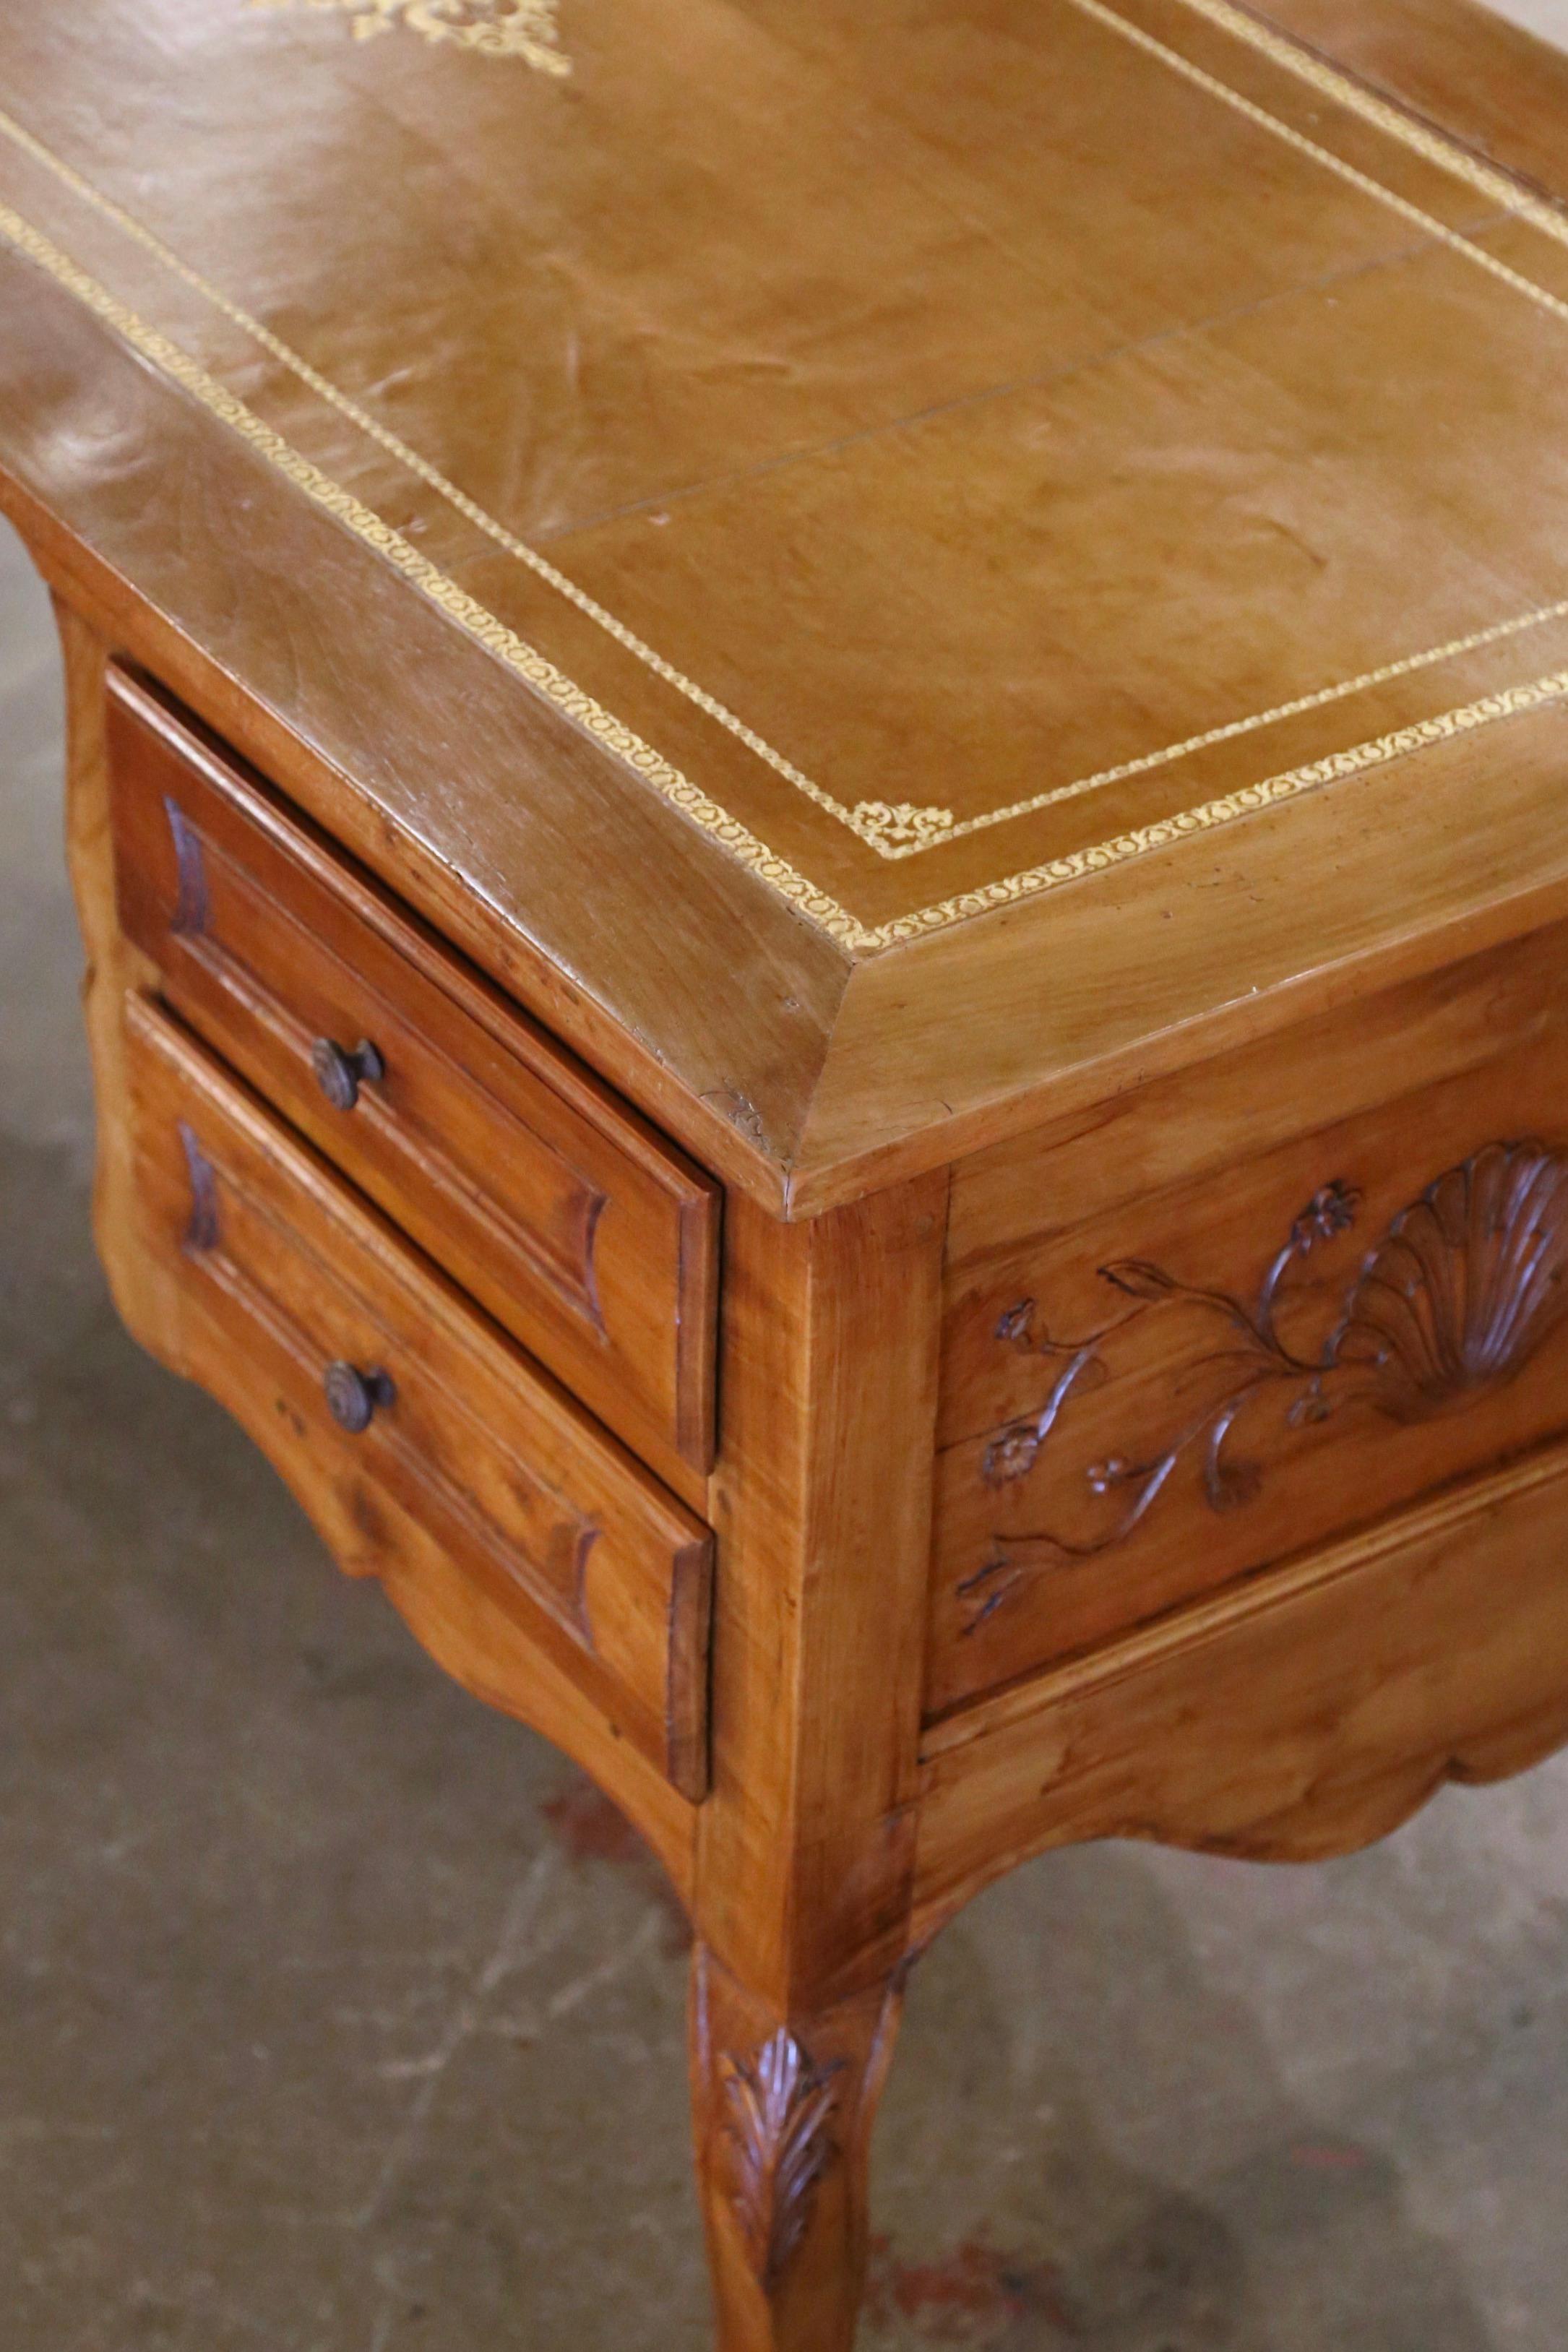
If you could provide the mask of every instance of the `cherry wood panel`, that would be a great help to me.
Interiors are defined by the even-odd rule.
[[[128,933],[161,968],[165,991],[188,1019],[596,1412],[666,1471],[704,1473],[711,1457],[719,1200],[713,1185],[262,787],[146,689],[111,672],[108,728],[121,914]],[[360,1079],[344,1060],[370,1044],[380,1069]],[[322,1087],[348,1076],[336,1101]],[[333,1047],[321,1074],[311,1057]]]
[[[1260,1035],[1318,1005],[1498,938],[1568,876],[1550,817],[1563,731],[1559,703],[1423,748],[1414,737],[1385,765],[1326,780],[1321,790],[1266,808],[1263,778],[1289,770],[1304,732],[1331,764],[1413,713],[1395,680],[1393,700],[1332,702],[1288,721],[1293,750],[1264,757],[1275,735],[1228,737],[1203,752],[1259,810],[1216,834],[1183,833],[1135,859],[864,959],[852,939],[776,891],[734,830],[692,820],[740,762],[757,810],[758,840],[774,806],[854,866],[877,902],[949,857],[888,860],[531,572],[301,376],[259,385],[231,337],[241,331],[35,153],[5,156],[5,197],[78,250],[110,299],[93,306],[70,274],[0,254],[0,290],[16,331],[0,341],[0,474],[5,496],[56,583],[105,635],[155,669],[289,793],[723,1177],[796,1216],[902,1177],[1213,1046],[1212,1021]],[[484,140],[548,116],[550,152],[575,172],[567,121],[590,72],[550,87],[512,62],[426,54],[414,33],[354,44],[334,11],[295,21],[213,0],[210,35],[176,57],[98,0],[88,16],[19,17],[8,38],[18,111],[85,173],[143,214],[231,295],[314,320],[329,374],[362,364],[389,304],[440,314],[440,337],[411,338],[394,411],[410,446],[428,446],[492,478],[509,436],[477,419],[515,423],[534,484],[597,450],[616,453],[609,427],[627,374],[613,367],[597,392],[523,420],[516,376],[494,339],[491,278],[472,315],[462,309],[477,255],[538,257],[541,282],[580,282],[549,243],[563,217],[547,206],[518,230],[514,175],[476,170],[470,105]],[[1224,233],[1204,240],[1200,274],[1278,288],[1284,245],[1244,167],[1259,126],[1081,10],[1049,48],[1039,11],[992,19],[951,7],[755,11],[771,73],[800,103],[873,113],[879,171],[895,143],[910,165],[911,216],[954,194],[957,170],[989,230],[988,272],[1016,230],[1063,275],[1031,287],[1019,310],[1047,373],[1060,364],[1062,319],[1091,329],[1101,375],[1135,360],[1094,306],[1148,305],[1188,210],[1149,201],[1140,174],[1148,153],[1192,185]],[[1333,348],[1336,294],[1296,285],[1290,301],[1244,305],[1263,363],[1205,342],[1236,394],[1225,414],[1265,471],[1233,497],[1221,481],[1204,512],[1236,523],[1223,563],[1200,578],[1162,495],[1147,502],[1147,532],[1103,530],[1094,484],[1144,461],[1150,445],[1134,433],[1084,482],[1085,562],[1110,561],[1136,615],[1171,614],[1173,627],[1145,700],[1186,740],[1179,710],[1233,657],[1254,603],[1230,593],[1260,567],[1278,603],[1282,577],[1336,615],[1360,610],[1354,573],[1342,598],[1316,562],[1323,516],[1381,512],[1410,453],[1404,425],[1341,498],[1310,487],[1322,441],[1273,406],[1298,296]],[[1397,625],[1369,627],[1368,676],[1446,638],[1445,617],[1428,639],[1405,633],[1411,581],[1437,604],[1458,599],[1451,626],[1516,620],[1554,591],[1539,499],[1519,501],[1510,486],[1551,487],[1562,240],[1515,223],[1496,247],[1527,259],[1543,303],[1446,246],[1424,257],[1473,326],[1499,302],[1512,358],[1489,331],[1420,332],[1397,305],[1383,310],[1352,408],[1436,358],[1440,410],[1447,368],[1490,367],[1489,399],[1448,411],[1490,434],[1460,488],[1489,504],[1485,528],[1400,571]],[[828,445],[844,499],[808,499],[795,457],[721,509],[694,496],[629,521],[607,559],[680,635],[699,628],[686,588],[728,579],[747,598],[741,715],[750,686],[788,693],[788,633],[772,625],[778,592],[795,592],[796,521],[842,530],[895,427]],[[1042,598],[1034,570],[1004,555],[1002,535],[1042,506],[1037,455],[1086,446],[1079,432],[1020,432],[994,502],[994,528],[963,509],[971,474],[955,462],[942,478],[958,502],[938,532],[926,500],[935,470],[882,506],[890,556],[855,531],[912,592],[938,540],[971,566],[937,620],[960,613],[984,650],[1048,608],[1052,630],[1100,627],[1096,599]],[[916,648],[911,711],[934,695],[944,724],[921,740],[952,747],[948,767],[1031,791],[1050,753],[1020,755],[1009,696],[985,695],[977,667],[929,649],[883,593],[858,615],[863,626],[810,648],[843,660],[843,709],[821,747],[833,774],[868,741],[859,688]],[[1373,165],[1443,229],[1474,225],[1492,198],[1316,93],[1196,12],[1129,0],[1110,12],[1274,109],[1285,127]],[[469,595],[510,586],[506,627],[558,652],[570,677],[584,634],[618,711],[627,664],[660,709],[648,740],[690,745],[689,803],[648,791],[629,763],[464,625]],[[462,255],[428,245],[424,211],[385,200],[393,181],[332,140],[380,77],[416,89],[428,166],[489,225]],[[1415,58],[1442,51],[1447,85],[1486,92],[1500,121],[1537,110],[1528,46],[1481,13],[1390,1],[1361,12]],[[305,235],[289,142],[319,135],[345,217],[372,238],[405,237],[431,275],[388,278],[368,312],[362,269],[335,277],[334,247],[314,220]],[[1026,136],[1016,91],[1026,79],[1030,105],[1061,109],[1093,134],[1116,203],[1075,205],[1084,246],[1041,246],[1037,191],[1075,152],[1072,140]],[[1531,633],[1409,677],[1428,680],[1434,713],[1561,667],[1561,646]],[[1289,625],[1245,709],[1237,696],[1215,719],[1250,722],[1266,708],[1339,690],[1309,662],[1318,636],[1288,597]],[[265,431],[243,436],[216,407],[158,371],[130,318],[193,345],[199,362],[251,395]],[[749,443],[758,416],[826,388],[781,378],[768,331],[795,310],[755,320],[728,421]],[[866,373],[839,388],[856,401],[902,383],[910,360],[907,318],[878,310],[882,342],[858,342]],[[932,379],[971,361],[950,311],[922,300],[914,358]],[[716,396],[682,333],[652,337],[657,363],[679,380],[682,435],[698,402]],[[1179,387],[1168,383],[1161,490],[1184,490],[1181,447],[1230,448],[1227,433],[1187,435]],[[201,112],[199,88],[249,93],[259,57],[281,143],[255,142],[248,104]],[[386,509],[381,546],[346,528],[310,470]],[[623,205],[593,217],[603,294],[632,250]],[[966,836],[951,856],[1009,866],[1010,821]],[[453,570],[439,610],[403,559],[422,541]],[[206,126],[171,153],[169,75]],[[973,404],[975,432],[988,432],[1017,377],[997,373]],[[1371,243],[1413,252],[1417,226],[1383,207]],[[1141,713],[1085,693],[1069,714],[1120,727]],[[1340,219],[1352,184],[1324,165],[1316,214]],[[307,443],[307,465],[285,473],[266,431]],[[1341,11],[1325,41],[1366,48],[1364,29]],[[1307,159],[1275,142],[1271,167],[1283,188]],[[858,267],[893,234],[873,206]],[[1119,814],[1105,841],[1118,856],[1144,839]],[[719,550],[673,574],[659,549]],[[892,814],[904,788],[891,758],[878,775]],[[113,120],[117,135],[85,149],[79,125]],[[280,93],[329,90],[326,110],[285,104]],[[1061,552],[1060,505],[1034,552]],[[384,382],[358,383],[379,429]],[[1072,644],[1051,637],[1050,660],[1072,676]],[[595,116],[593,137],[621,142],[626,124]],[[661,299],[679,280],[679,257],[660,257]],[[881,106],[856,80],[869,52]],[[1035,693],[1034,635],[1016,681]],[[1442,537],[1441,499],[1418,519]],[[992,71],[1001,42],[1019,78]]]
[[[0,16],[0,494],[70,605],[73,860],[89,950],[103,1257],[131,1328],[227,1403],[289,1478],[344,1565],[374,1572],[437,1657],[575,1755],[653,1841],[694,1914],[691,2087],[722,2352],[849,2352],[868,2236],[868,2144],[912,1957],[963,1898],[1040,1846],[1120,1832],[1279,1856],[1336,1851],[1392,1824],[1444,1779],[1521,1767],[1568,1728],[1558,1410],[1568,1027],[1556,1003],[1567,903],[1568,611],[1560,604],[1568,232],[1530,193],[1268,46],[1224,0],[771,0],[561,10],[551,72],[432,31],[412,7],[356,43],[346,9],[190,0],[181,44],[115,0]],[[1552,82],[1530,45],[1450,0],[1278,1],[1506,163],[1552,176]],[[678,1164],[608,1087],[725,1184],[719,1423],[710,1469],[670,1307],[669,1186],[615,1314],[601,1250],[627,1180]],[[174,694],[117,686],[126,898],[111,876],[103,646]],[[335,1110],[303,1073],[319,1036],[351,1055],[395,1020],[385,1079],[323,1057]],[[691,91],[713,136],[690,170]]]
[[[689,1798],[707,1787],[707,1638],[711,1587],[711,1538],[695,1519],[604,1439],[303,1147],[296,1143],[165,1015],[134,995],[125,1000],[137,1180],[144,1201],[146,1244],[179,1274],[188,1310],[187,1359],[196,1376],[254,1428],[260,1423],[275,1459],[331,1492],[342,1565],[370,1575],[437,1547],[510,1607],[535,1643],[574,1676],[614,1729],[664,1769]],[[344,1426],[356,1408],[365,1425]]]
[[[150,1245],[136,1151],[128,1053],[127,997],[151,990],[157,975],[118,922],[106,741],[106,650],[100,639],[67,605],[57,604],[66,674],[68,732],[67,826],[72,883],[86,955],[84,1003],[99,1113],[94,1209],[95,1237],[118,1309],[136,1339],[173,1370],[197,1380],[216,1349],[226,1362],[223,1336],[196,1319],[184,1251],[172,1255]],[[534,1637],[513,1589],[471,1574],[467,1559],[421,1537],[412,1519],[374,1561],[382,1584],[416,1637],[447,1671],[479,1699],[531,1725],[589,1771],[650,1842],[684,1901],[692,1896],[698,1808],[677,1791],[665,1769],[618,1732],[580,1686],[576,1650],[563,1664]],[[337,1556],[366,1559],[368,1534],[341,1507],[337,1486],[309,1454],[280,1449],[286,1424],[254,1387],[231,1394],[231,1410],[278,1465]]]
[[[1295,1138],[1370,1112],[1403,1093],[1477,1069],[1510,1048],[1526,1049],[1568,1022],[1568,925],[1549,925],[1392,989],[1299,1023],[1268,1038],[1116,1092],[954,1165],[945,1276],[950,1289],[1097,1216],[1180,1182],[1214,1175]],[[943,1438],[963,1433],[944,1417]]]
[[[1096,1642],[1541,1438],[1568,1420],[1568,1025],[1525,1020],[1530,1043],[1470,1071],[1063,1228],[1049,1160],[1039,1162],[1040,1235],[953,1273],[949,1289],[928,1706],[936,1714]]]
[[[1352,1850],[1391,1832],[1448,1780],[1486,1780],[1521,1771],[1568,1740],[1568,1573],[1562,1534],[1568,1513],[1568,1451],[1554,1446],[1254,1584],[1207,1601],[1103,1654],[1040,1676],[928,1735],[921,1817],[917,1931],[927,1937],[993,1879],[1046,1847],[1110,1836],[1141,1837],[1258,1860],[1306,1862]]]
[[[714,1634],[714,1781],[700,1823],[691,2072],[700,2176],[725,2352],[849,2352],[868,2247],[868,2164],[870,2125],[891,2052],[908,1964],[946,1193],[940,1176],[858,1202],[808,1224],[783,1225],[743,1200],[731,1203],[723,1307],[724,1442],[713,1485],[720,1560]]]

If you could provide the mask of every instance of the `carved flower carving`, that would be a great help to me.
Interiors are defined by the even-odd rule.
[[[1080,1340],[1061,1340],[1039,1327],[1033,1298],[1006,1309],[996,1327],[997,1341],[1057,1367],[1039,1411],[996,1432],[982,1458],[982,1477],[996,1489],[1030,1478],[1074,1397],[1107,1375],[1103,1345],[1142,1317],[1180,1306],[1202,1318],[1217,1338],[1185,1362],[1186,1373],[1215,1378],[1188,1418],[1147,1443],[1088,1465],[1088,1492],[1115,1513],[1100,1531],[1075,1543],[1053,1528],[994,1538],[991,1555],[958,1586],[967,1633],[976,1633],[1020,1587],[1053,1561],[1094,1557],[1125,1541],[1155,1507],[1184,1459],[1197,1457],[1207,1503],[1216,1513],[1247,1505],[1261,1489],[1259,1468],[1235,1454],[1236,1424],[1256,1400],[1278,1393],[1289,1430],[1314,1426],[1356,1401],[1407,1424],[1464,1407],[1516,1377],[1568,1313],[1568,1159],[1536,1141],[1494,1143],[1444,1173],[1394,1219],[1361,1264],[1328,1336],[1307,1345],[1288,1336],[1279,1316],[1301,1261],[1353,1228],[1363,1195],[1343,1180],[1321,1187],[1295,1219],[1252,1299],[1193,1284],[1146,1260],[1121,1260],[1100,1268],[1102,1279],[1133,1305],[1119,1320]]]
[[[1297,1254],[1306,1255],[1320,1242],[1331,1240],[1352,1228],[1362,1198],[1357,1189],[1337,1180],[1321,1190],[1297,1220],[1291,1234]]]

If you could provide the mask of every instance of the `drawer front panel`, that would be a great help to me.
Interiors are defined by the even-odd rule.
[[[939,1466],[931,1711],[937,1716],[1055,1659],[1086,1650],[1215,1588],[1349,1529],[1568,1425],[1568,1029],[1552,1024],[1521,1049],[1228,1169],[1210,1171],[951,1272],[944,1347],[943,1440]],[[1048,1157],[1039,1163],[1042,1197],[1052,1189]]]
[[[158,964],[179,1011],[592,1408],[689,1494],[711,1460],[718,1195],[710,1181],[573,1063],[375,886],[131,681],[111,682],[110,735],[121,915],[128,933]]]
[[[711,1538],[689,1511],[609,1440],[505,1339],[160,1011],[132,997],[126,1011],[138,1186],[151,1246],[208,1338],[191,1347],[193,1370],[227,1403],[245,1401],[251,1423],[259,1395],[337,1494],[333,1519],[363,1536],[363,1567],[375,1573],[430,1539],[497,1598],[625,1736],[690,1797],[706,1788],[707,1630],[711,1601]]]

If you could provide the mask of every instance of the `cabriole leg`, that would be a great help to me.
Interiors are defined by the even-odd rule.
[[[719,2352],[851,2352],[863,2290],[867,2260],[869,2139],[900,2022],[903,1975],[811,2015],[782,2017],[768,2002],[743,1990],[700,1945],[693,1961],[690,2010],[690,2057],[697,2164],[717,2309]]]

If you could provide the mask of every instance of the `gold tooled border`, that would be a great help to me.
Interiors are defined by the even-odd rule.
[[[1300,131],[1099,0],[1067,0],[1079,13],[1106,26],[1193,84],[1320,165],[1560,320],[1568,322],[1568,302],[1493,255],[1483,247]],[[1505,211],[1537,226],[1542,226],[1540,200],[1520,188]],[[1205,0],[1200,13],[1209,15],[1215,0]],[[1194,6],[1197,0],[1184,0],[1184,5]]]
[[[1482,160],[1454,136],[1390,101],[1319,54],[1269,26],[1229,0],[1177,0],[1182,5],[1264,56],[1283,69],[1509,211],[1518,213],[1548,236],[1568,246],[1568,216],[1558,205],[1531,191],[1526,184]]]
[[[442,613],[614,752],[817,927],[857,955],[878,952],[1110,868],[1140,855],[1480,728],[1568,698],[1568,670],[1559,671],[1341,751],[1113,839],[872,927],[859,921],[762,842],[413,547],[400,533],[298,451],[183,350],[121,302],[14,208],[0,203],[0,236],[124,339],[158,371],[197,400],[329,514],[388,561]]]
[[[851,808],[809,776],[724,704],[671,664],[550,561],[505,527],[353,399],[8,114],[0,109],[0,132],[228,319],[307,386],[647,667],[880,857],[897,863],[1173,763],[1194,753],[1448,661],[1562,616],[1562,605],[1538,607],[1456,639],[1124,762],[953,824],[944,809],[908,813],[935,821],[901,838],[889,828],[881,803],[862,802]],[[1568,218],[1435,130],[1412,119],[1224,0],[1178,1],[1517,215],[1568,244]],[[1552,313],[1568,320],[1568,304],[1290,126],[1099,0],[1068,0],[1069,4],[1462,255]]]
[[[1534,629],[1568,617],[1568,597],[1413,656],[1402,658],[1329,688],[1319,689],[1260,713],[1222,724],[1152,753],[1142,754],[1020,802],[952,825],[937,842],[889,849],[885,856],[903,859],[923,847],[942,846],[993,826],[1138,777],[1196,753],[1241,738],[1508,641]]]
[[[400,533],[298,451],[179,346],[144,321],[13,208],[0,205],[0,234],[388,562],[419,592],[722,844],[807,919],[855,953],[871,953],[1015,903],[1436,742],[1568,696],[1568,670],[1484,698],[1116,837],[875,926],[866,926],[711,800],[638,736],[423,556]],[[868,839],[851,812],[800,772],[18,124],[0,111],[0,129],[268,350],[332,405],[828,812]],[[1426,157],[1501,202],[1511,214],[1568,244],[1568,217],[1223,0],[1180,0]],[[1568,320],[1568,304],[1307,137],[1097,0],[1067,0],[1526,296]],[[1145,758],[1137,772],[1560,617],[1564,606],[1543,608]],[[963,833],[1121,779],[1121,770],[1056,790],[1014,808],[968,822],[916,847],[942,846]]]
[[[419,551],[405,537],[298,450],[185,352],[139,317],[13,208],[0,202],[0,236],[115,331],[141,355],[237,434],[252,449],[352,532],[387,560],[418,592],[558,709],[625,761],[820,927],[852,948],[867,944],[866,928],[773,851]]]
[[[814,781],[721,701],[688,677],[542,554],[509,529],[409,445],[273,331],[188,263],[133,214],[107,195],[6,111],[0,108],[0,133],[211,306],[325,403],[658,677],[710,718],[791,785],[847,827],[858,832],[853,811]]]
[[[1140,855],[1281,803],[1332,782],[1389,763],[1436,744],[1568,698],[1568,670],[1560,670],[1327,756],[1085,850],[1076,852],[883,924],[868,936],[879,950],[924,937],[958,920],[1003,908],[1061,885],[1104,871]]]

